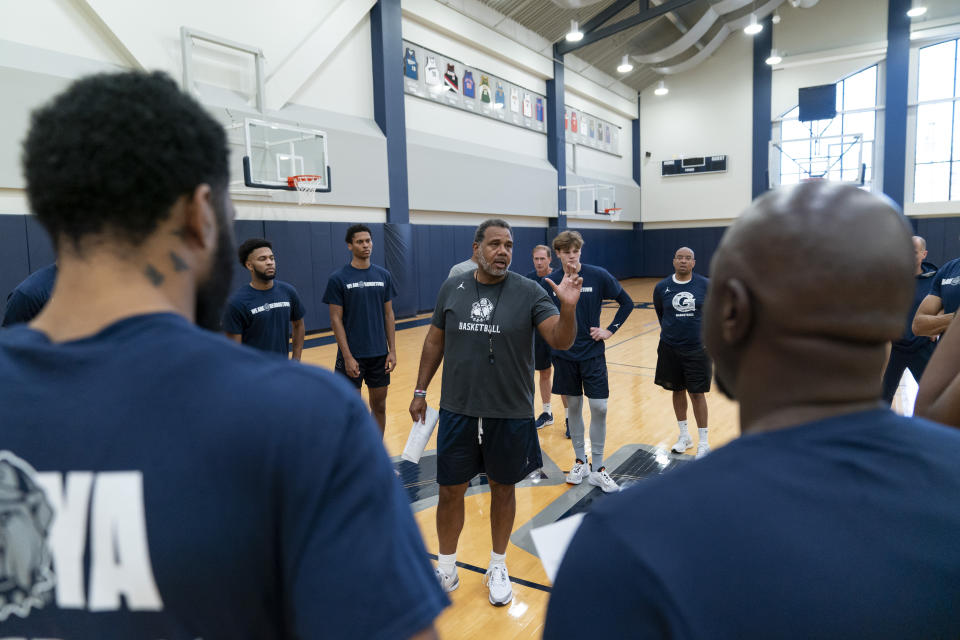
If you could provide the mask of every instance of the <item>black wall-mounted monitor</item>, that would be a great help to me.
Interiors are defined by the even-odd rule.
[[[799,121],[804,122],[831,119],[836,116],[836,84],[829,84],[816,86],[800,88],[798,97],[799,111]]]

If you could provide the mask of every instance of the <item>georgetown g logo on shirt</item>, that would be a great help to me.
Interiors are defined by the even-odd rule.
[[[0,623],[12,615],[26,617],[32,608],[41,608],[50,600],[55,584],[55,577],[51,568],[51,554],[47,544],[47,538],[53,518],[53,511],[43,491],[35,481],[35,471],[25,462],[7,451],[0,451]]]
[[[692,293],[685,291],[675,294],[672,300],[672,307],[678,312],[676,316],[692,316],[696,308],[695,296]]]

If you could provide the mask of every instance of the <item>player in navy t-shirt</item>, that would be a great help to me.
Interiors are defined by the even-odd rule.
[[[919,236],[913,236],[912,240],[916,260],[914,301],[906,320],[906,327],[902,336],[892,343],[891,353],[882,379],[883,397],[887,403],[892,401],[905,369],[909,369],[915,380],[919,382],[936,346],[934,339],[924,336],[916,336],[912,330],[912,322],[919,306],[929,293],[937,270],[936,266],[923,261],[927,255],[925,239]]]
[[[673,406],[678,423],[679,435],[671,450],[681,454],[693,445],[687,426],[687,393],[697,422],[699,439],[697,457],[701,457],[709,453],[708,434],[708,412],[705,394],[710,390],[712,366],[701,339],[701,324],[703,308],[709,280],[693,272],[696,263],[693,251],[685,246],[676,251],[673,261],[675,273],[659,282],[654,288],[653,302],[661,327],[661,332],[654,383],[672,392]]]
[[[542,406],[542,411],[535,423],[536,428],[540,429],[554,423],[551,404],[551,349],[539,332],[534,333],[534,355],[535,369],[538,373]],[[552,253],[550,248],[545,245],[536,245],[531,253],[535,269],[524,276],[533,280],[543,287],[548,294],[553,294],[544,280],[552,271],[551,267]]]
[[[55,282],[57,271],[55,263],[40,269],[29,276],[22,282],[8,295],[6,307],[2,322],[2,327],[8,327],[20,323],[26,323],[33,319],[42,309],[51,295]]]
[[[276,261],[270,241],[251,237],[238,248],[239,263],[249,270],[251,277],[250,283],[241,287],[230,297],[223,319],[223,328],[228,337],[244,344],[269,352],[281,354],[285,359],[290,351],[294,360],[300,361],[305,338],[304,307],[299,295],[292,285],[276,279]],[[291,326],[293,339],[291,348]]]
[[[762,196],[727,230],[715,254],[704,319],[705,343],[716,363],[718,387],[739,401],[742,437],[701,460],[653,478],[592,508],[567,550],[552,590],[543,638],[568,638],[589,611],[590,636],[616,638],[797,638],[960,638],[960,500],[960,432],[925,420],[895,416],[882,402],[877,378],[889,341],[899,338],[913,291],[913,259],[906,219],[886,201],[851,186],[816,181]],[[588,572],[605,576],[604,589],[585,589]]]
[[[955,316],[960,304],[960,258],[956,258],[943,265],[937,272],[933,279],[929,294],[923,299],[916,312],[912,325],[912,331],[917,336],[937,337],[943,334]]]
[[[385,430],[386,412],[386,401],[391,372],[396,367],[395,318],[391,300],[397,295],[390,273],[370,261],[373,245],[370,229],[364,224],[354,224],[347,229],[345,239],[352,256],[351,262],[331,274],[322,300],[329,305],[331,324],[338,346],[335,370],[348,378],[359,391],[365,380],[367,384],[370,408],[383,434]]]
[[[31,209],[53,238],[58,255],[57,287],[45,308],[31,323],[0,332],[0,628],[4,637],[116,640],[280,639],[435,637],[431,622],[448,602],[437,584],[406,497],[395,478],[372,420],[352,389],[333,374],[239,346],[217,333],[232,271],[233,247],[227,140],[223,127],[163,73],[128,72],[83,78],[34,114],[22,155]]]
[[[603,268],[580,263],[580,255],[584,243],[581,234],[575,231],[563,231],[554,238],[553,245],[562,266],[549,277],[554,281],[559,281],[565,273],[578,273],[584,282],[576,311],[577,336],[573,346],[566,350],[552,350],[554,376],[552,392],[566,398],[569,430],[576,459],[566,479],[567,484],[580,484],[584,479],[608,493],[618,491],[619,487],[607,472],[603,461],[606,433],[606,418],[609,393],[604,341],[608,339],[620,328],[634,308],[633,301],[615,278]],[[599,326],[603,300],[617,300],[619,307],[612,323],[605,329]],[[589,465],[585,451],[585,429],[582,413],[584,394],[587,398],[591,413],[590,430],[591,454]]]

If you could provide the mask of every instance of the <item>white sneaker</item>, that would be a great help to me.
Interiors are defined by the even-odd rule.
[[[489,567],[484,577],[483,582],[489,589],[489,602],[495,606],[503,606],[512,601],[513,593],[506,565],[498,563]]]
[[[573,466],[573,467],[566,477],[566,483],[574,485],[578,485],[582,483],[583,479],[587,477],[590,472],[589,465],[585,462],[577,460]]]
[[[681,435],[673,446],[672,451],[676,453],[682,453],[689,449],[693,446],[693,442],[689,435]]]
[[[705,456],[710,452],[710,448],[708,442],[699,442],[696,455],[696,459],[700,459]]]
[[[459,578],[456,570],[453,575],[449,576],[442,571],[438,566],[435,569],[438,580],[443,591],[448,593],[457,589],[459,585]]]
[[[588,482],[593,485],[601,488],[604,493],[610,493],[619,491],[619,486],[612,479],[607,472],[605,466],[598,471],[590,473],[588,477]]]

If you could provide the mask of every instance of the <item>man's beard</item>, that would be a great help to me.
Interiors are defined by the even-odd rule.
[[[231,288],[233,271],[234,243],[232,228],[225,220],[224,208],[217,205],[216,209],[218,229],[217,246],[207,279],[198,286],[196,294],[196,308],[195,321],[198,326],[205,329],[218,332],[222,330],[222,312]]]
[[[488,262],[486,260],[482,252],[478,252],[478,264],[484,271],[486,273],[491,276],[498,277],[505,275],[509,267],[510,262],[508,261],[506,266],[502,269],[498,269]]]
[[[254,265],[254,270],[256,274],[257,278],[263,281],[270,281],[275,279],[276,273],[275,268],[273,274],[268,275],[264,272],[262,272]]]

